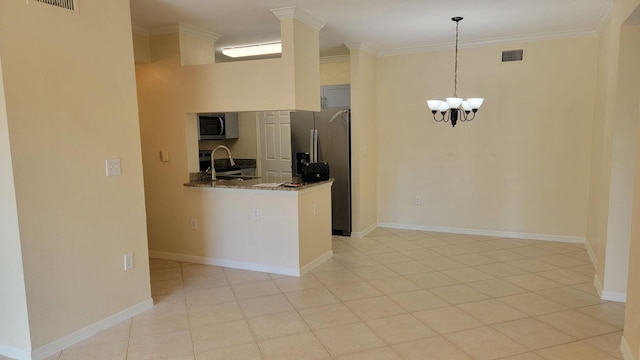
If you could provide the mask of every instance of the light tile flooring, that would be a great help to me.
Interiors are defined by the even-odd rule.
[[[601,301],[592,286],[593,269],[583,245],[388,229],[377,229],[365,238],[334,237],[334,258],[300,278],[161,260],[151,260],[152,293],[156,304],[154,308],[55,355],[48,360],[93,359],[173,359],[177,360],[244,359],[368,359],[507,360],[622,359],[619,349],[624,317],[624,304]]]

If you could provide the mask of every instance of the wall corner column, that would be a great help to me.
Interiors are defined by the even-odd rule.
[[[377,61],[376,50],[364,42],[356,44],[346,44],[350,51],[351,96],[352,120],[351,124],[352,170],[352,210],[353,230],[354,236],[362,236],[374,229],[377,224],[377,171],[376,164],[377,156],[376,152],[377,112],[376,98],[377,88]]]

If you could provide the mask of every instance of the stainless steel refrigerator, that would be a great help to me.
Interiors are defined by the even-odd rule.
[[[351,215],[351,167],[350,144],[350,110],[345,109],[341,110],[327,110],[319,112],[291,112],[290,124],[291,128],[292,164],[292,172],[295,176],[299,176],[298,164],[305,161],[314,162],[326,161],[330,168],[330,177],[335,179],[332,189],[332,228],[334,234],[350,236],[352,228]]]

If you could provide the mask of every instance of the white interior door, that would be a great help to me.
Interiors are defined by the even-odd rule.
[[[260,131],[260,152],[259,156],[261,165],[262,179],[265,182],[284,182],[291,181],[292,175],[291,142],[290,115],[288,111],[258,112]]]

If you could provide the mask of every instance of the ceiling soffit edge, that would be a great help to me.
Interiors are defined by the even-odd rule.
[[[328,56],[320,57],[320,64],[336,63],[340,63],[349,62],[350,60],[350,56],[348,55],[338,55],[334,56]]]
[[[312,15],[304,10],[300,8],[295,6],[287,7],[273,9],[269,10],[280,20],[287,19],[295,19],[302,22],[316,30],[320,30],[326,25],[326,21],[320,19]]]
[[[150,36],[149,30],[146,27],[134,24],[132,24],[132,33],[145,36]]]
[[[509,44],[551,40],[555,40],[582,37],[597,36],[596,30],[572,30],[570,31],[564,31],[532,34],[512,36],[478,40],[474,41],[460,41],[459,48],[469,48]],[[383,49],[378,52],[378,56],[383,57],[387,56],[406,55],[441,51],[455,49],[455,43],[448,43],[446,44],[439,44],[389,49]]]
[[[177,33],[179,32],[179,24],[177,21],[176,23],[154,26],[149,27],[149,32],[150,36],[162,35],[166,34]]]
[[[212,31],[196,27],[195,26],[179,22],[179,32],[185,34],[200,38],[202,39],[209,40],[214,42],[218,40],[222,35],[219,34]]]
[[[344,45],[350,50],[360,50],[374,56],[379,56],[379,50],[371,44],[366,42],[354,42],[350,43],[345,43]]]
[[[195,26],[180,22],[169,24],[158,26],[154,26],[149,28],[147,32],[148,36],[165,35],[163,34],[180,33],[185,34],[206,40],[214,42],[218,40],[222,35],[216,33],[212,31],[200,28]]]
[[[595,28],[597,33],[600,34],[608,22],[610,18],[611,13],[613,9],[613,0],[609,0],[606,5],[596,24]]]

